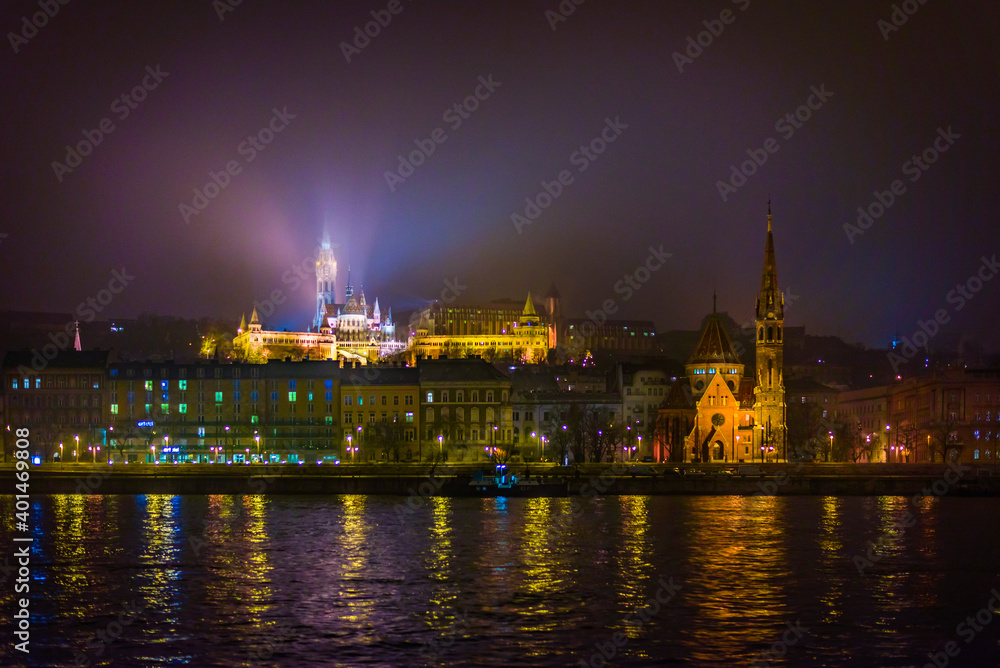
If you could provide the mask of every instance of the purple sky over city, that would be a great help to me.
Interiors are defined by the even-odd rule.
[[[1000,285],[990,260],[997,252],[997,186],[1000,4],[976,2],[772,2],[752,0],[701,2],[395,2],[290,2],[55,3],[17,0],[0,9],[5,42],[0,60],[4,104],[0,258],[1,309],[69,311],[107,286],[116,268],[134,275],[105,313],[130,318],[142,312],[237,318],[278,289],[286,300],[268,322],[300,330],[313,322],[314,282],[296,287],[290,270],[310,257],[326,223],[337,248],[341,299],[349,265],[354,285],[398,312],[439,296],[449,280],[465,286],[460,302],[540,294],[555,282],[569,315],[582,315],[613,298],[618,318],[653,319],[660,330],[696,328],[718,292],[718,306],[739,321],[751,318],[763,260],[767,203],[771,199],[780,286],[792,293],[785,323],[876,347],[945,311],[941,331],[968,332],[996,351]],[[659,249],[672,255],[636,290],[622,282]],[[526,198],[547,205],[530,224],[515,224],[511,215],[526,216]],[[852,232],[860,206],[872,212],[872,221]],[[976,294],[951,292],[971,279]]]

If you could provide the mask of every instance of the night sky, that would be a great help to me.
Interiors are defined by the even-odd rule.
[[[0,65],[4,104],[0,263],[3,309],[69,311],[107,286],[115,268],[135,276],[104,313],[131,318],[144,311],[185,316],[238,317],[277,288],[287,299],[268,324],[301,330],[312,322],[315,294],[312,279],[297,288],[288,271],[311,256],[325,222],[337,246],[340,299],[350,264],[354,285],[397,311],[440,296],[446,280],[466,286],[460,301],[519,298],[557,284],[569,315],[581,315],[614,298],[618,317],[652,319],[660,330],[697,327],[718,291],[718,305],[739,321],[751,318],[763,260],[768,198],[772,203],[779,283],[792,294],[785,322],[879,347],[944,309],[949,320],[941,331],[974,333],[989,349],[999,349],[1000,280],[987,280],[970,301],[949,293],[997,253],[997,188],[1000,4],[909,0],[894,13],[890,2],[616,2],[588,0],[557,21],[560,2],[262,2],[89,3],[71,0],[40,28],[24,28],[21,18],[41,11],[35,1],[15,0],[0,10],[5,40]],[[898,179],[896,201],[862,233],[849,238],[845,226]],[[615,285],[660,247],[672,256],[629,298]],[[565,172],[561,191],[532,223],[516,229],[512,217]],[[440,143],[406,179],[389,184],[385,174],[436,132]],[[196,216],[181,213],[230,161],[235,173]],[[749,158],[747,151],[768,158],[738,187],[721,194],[718,184]],[[86,144],[84,131],[101,140],[76,168],[67,168],[67,145]],[[355,29],[377,20],[388,23],[357,50]],[[612,138],[592,160],[578,151],[603,133]],[[452,108],[478,91],[480,98],[464,119]],[[909,163],[940,139],[925,171]],[[272,141],[257,150],[244,141],[259,134]],[[121,99],[146,81],[141,101]],[[808,120],[781,121],[798,110]]]

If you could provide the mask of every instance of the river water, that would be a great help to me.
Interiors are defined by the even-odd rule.
[[[409,499],[381,496],[66,496],[33,497],[31,504],[30,656],[13,649],[14,581],[14,498],[0,496],[0,544],[13,571],[0,572],[0,665],[79,666],[582,666],[739,666],[743,665],[924,666],[937,654],[938,665],[1000,666],[1000,620],[986,609],[1000,584],[1000,499],[928,498],[919,506],[902,497],[578,497],[567,499]]]

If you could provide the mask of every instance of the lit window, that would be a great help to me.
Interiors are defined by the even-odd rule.
[[[169,404],[167,403],[162,403],[160,408],[161,412],[163,415],[167,415],[169,412]]]
[[[110,411],[112,415],[118,414],[118,404],[111,404]]]
[[[289,402],[295,402],[296,400],[296,392],[291,390],[288,394],[288,398]]]
[[[184,414],[188,413],[187,412],[187,404],[181,403],[183,404],[179,404],[179,413]]]
[[[223,393],[222,391],[219,391],[215,392],[215,401],[220,404],[223,400]]]
[[[181,390],[186,390],[187,388],[187,384],[186,380],[179,380],[178,383],[178,388]]]
[[[432,390],[427,392],[426,401],[428,403],[433,403],[433,394]]]

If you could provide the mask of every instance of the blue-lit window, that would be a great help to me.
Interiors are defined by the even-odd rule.
[[[296,380],[292,379],[293,380],[289,380],[289,390],[295,390],[296,388]]]
[[[132,391],[128,391],[127,394],[127,402],[131,404],[134,403],[135,399],[135,393]]]
[[[252,391],[251,394],[251,401],[256,403],[257,401],[258,403],[258,391]]]
[[[313,393],[309,391],[308,396],[308,401],[313,401],[314,397]]]
[[[169,381],[167,380],[162,380],[161,383],[161,390],[165,390],[164,391],[169,389]]]
[[[277,402],[278,400],[278,392],[272,392],[271,395],[271,401],[273,402]]]
[[[113,367],[110,371],[110,376],[115,379],[118,375],[118,369]]]
[[[12,380],[12,389],[18,389],[18,381],[16,378]]]
[[[333,385],[333,381],[328,379],[329,380],[325,380],[325,389],[330,390],[332,390]]]
[[[333,396],[332,392],[329,391],[325,393],[325,400],[328,402],[332,401]]]
[[[163,392],[161,396],[161,400],[164,402],[168,402],[169,400],[169,393],[167,392]]]
[[[239,391],[235,391],[233,395],[233,401],[238,403],[241,399],[241,392]]]
[[[358,395],[357,398],[357,404],[358,406],[362,406],[364,404],[363,397],[362,395]]]

